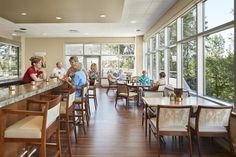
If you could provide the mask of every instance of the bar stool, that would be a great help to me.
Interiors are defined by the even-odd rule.
[[[75,114],[74,105],[73,103],[75,99],[75,93],[76,89],[70,88],[60,88],[62,89],[57,89],[52,91],[53,94],[57,95],[61,95],[61,99],[60,114],[60,121],[61,123],[65,123],[66,127],[64,131],[61,127],[61,133],[65,133],[67,137],[69,153],[70,156],[72,156],[71,148],[70,133],[70,132],[74,130],[74,133],[76,144],[77,142],[76,126],[75,119]],[[70,125],[71,124],[73,125]],[[73,127],[70,127],[71,126]]]
[[[94,100],[94,104],[95,110],[97,110],[98,102],[97,104],[96,90],[96,80],[90,80],[90,84],[88,90],[88,97],[89,99],[93,99]]]
[[[89,86],[85,85],[81,87],[81,95],[83,95],[79,98],[76,98],[74,102],[73,103],[75,107],[75,113],[76,111],[75,117],[77,125],[78,124],[82,124],[83,128],[84,134],[86,134],[85,125],[85,121],[84,117],[86,117],[87,127],[89,124],[89,117],[90,113],[89,106],[88,93],[87,95],[88,91],[88,87]]]
[[[60,114],[59,115],[60,107],[60,102],[61,96],[45,95],[40,95],[40,99],[28,99],[26,103],[28,110],[4,109],[2,109],[3,113],[3,128],[3,136],[1,140],[3,143],[8,142],[20,143],[24,143],[28,145],[37,145],[39,148],[39,157],[46,157],[46,146],[52,146],[56,147],[56,151],[55,156],[61,156],[60,135],[60,124],[59,120]],[[25,117],[7,127],[5,126],[9,115],[20,115]],[[50,138],[55,132],[56,136],[56,143],[50,144],[45,141]],[[0,154],[4,154],[3,150],[2,148]],[[35,106],[37,106],[38,110],[35,110]]]

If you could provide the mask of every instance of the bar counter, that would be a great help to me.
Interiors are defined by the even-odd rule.
[[[63,83],[59,81],[49,80],[49,82],[36,82],[36,84],[35,85],[27,84],[19,85],[15,85],[15,90],[12,90],[12,91],[8,88],[2,88],[0,91],[0,108],[4,107],[8,105],[33,96],[50,90],[59,86]]]

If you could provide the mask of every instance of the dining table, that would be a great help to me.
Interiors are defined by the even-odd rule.
[[[214,102],[198,96],[191,96],[189,97],[184,98],[180,101],[172,101],[171,102],[170,97],[142,97],[144,104],[145,110],[144,115],[145,123],[144,128],[145,126],[145,138],[147,135],[147,114],[148,108],[154,108],[158,106],[158,105],[162,105],[185,106],[191,106],[193,107],[193,111],[196,111],[198,106],[200,105],[203,106],[222,106],[219,104]]]

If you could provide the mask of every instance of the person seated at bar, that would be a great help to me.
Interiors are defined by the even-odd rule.
[[[75,97],[77,98],[81,97],[81,87],[84,85],[86,85],[87,81],[86,75],[85,74],[82,68],[82,66],[83,68],[82,63],[79,63],[73,76],[72,79],[73,88],[76,88],[76,92]]]
[[[120,69],[117,75],[117,80],[124,81],[128,80],[127,79],[127,77],[126,74],[122,71],[124,70]]]
[[[88,73],[89,77],[89,83],[90,85],[94,85],[95,81],[96,79],[97,81],[98,74],[97,67],[96,63],[92,63],[90,67],[90,69]]]
[[[113,84],[116,84],[117,83],[117,79],[113,74],[112,70],[109,70],[107,74],[107,77],[109,81]]]
[[[24,84],[29,83],[32,81],[41,81],[46,80],[46,73],[44,69],[42,67],[42,60],[43,58],[39,56],[34,56],[30,58],[31,63],[31,67],[28,68],[23,77],[23,82]]]
[[[144,71],[143,69],[142,74],[139,78],[138,82],[143,85],[149,85],[150,83],[150,79],[147,75],[147,71],[145,69]]]
[[[53,69],[52,74],[53,77],[56,77],[60,79],[64,78],[66,74],[66,70],[63,68],[62,64],[63,63],[59,61],[56,63],[56,67]]]
[[[159,86],[166,85],[165,79],[166,75],[164,72],[160,72],[159,74],[159,78],[160,78],[157,82],[153,82],[152,86],[148,89],[146,90],[153,91],[157,91],[159,87]]]
[[[78,58],[75,56],[71,56],[69,60],[71,66],[68,70],[66,74],[66,77],[72,77],[77,70],[78,64]]]

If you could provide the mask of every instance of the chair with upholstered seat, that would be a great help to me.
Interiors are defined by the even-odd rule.
[[[98,103],[97,103],[96,88],[97,88],[96,85],[96,80],[90,80],[88,91],[88,97],[89,99],[93,99],[94,101],[94,105],[96,111],[97,109]]]
[[[116,98],[115,107],[116,107],[118,99],[121,98],[125,98],[126,100],[126,104],[128,108],[129,104],[129,99],[133,99],[135,100],[136,98],[137,102],[137,106],[139,104],[139,100],[138,100],[139,98],[137,92],[130,92],[127,84],[117,84],[117,89]]]
[[[202,155],[200,145],[200,137],[225,137],[228,141],[232,155],[233,157],[234,151],[231,139],[230,128],[230,116],[232,111],[232,107],[230,106],[221,106],[217,107],[207,106],[198,106],[197,112],[196,114],[196,118],[191,118],[190,123],[191,128],[192,132],[196,135],[196,139],[198,147],[199,157]]]
[[[23,116],[23,118],[7,127],[4,125],[3,128],[3,133],[2,142],[7,142],[24,143],[28,146],[29,145],[37,145],[39,149],[39,157],[46,157],[46,146],[54,146],[56,150],[55,156],[61,156],[60,135],[60,123],[59,119],[60,115],[60,102],[61,96],[44,95],[40,95],[40,99],[28,99],[26,103],[27,107],[27,110],[6,109],[2,109],[3,113],[4,120],[2,124],[7,124],[8,116],[19,115]],[[56,144],[52,145],[51,140],[48,144],[46,139],[48,139],[56,133]],[[0,154],[4,154],[2,151]]]
[[[70,156],[72,156],[71,149],[70,133],[73,129],[74,130],[74,134],[76,143],[77,143],[77,138],[76,127],[75,118],[74,120],[75,115],[75,111],[73,103],[75,99],[75,92],[76,90],[72,88],[61,88],[59,89],[53,90],[52,93],[56,95],[61,95],[61,99],[60,116],[60,121],[61,123],[65,123],[65,129],[63,128],[61,128],[61,133],[65,133],[67,137],[68,145],[67,143],[68,147]],[[73,125],[70,125],[71,124]],[[70,127],[71,126],[73,127]]]
[[[117,83],[116,82],[112,82],[112,81],[108,79],[108,85],[107,89],[106,94],[108,94],[110,89],[116,90],[117,88]]]
[[[156,138],[158,143],[158,149],[157,147],[158,155],[159,157],[160,155],[160,140],[161,136],[174,136],[187,137],[189,142],[189,156],[191,157],[192,155],[192,145],[190,129],[189,123],[190,121],[191,110],[191,106],[166,106],[158,105],[156,110],[157,112],[157,116],[149,119],[149,141],[151,141],[151,131]]]

